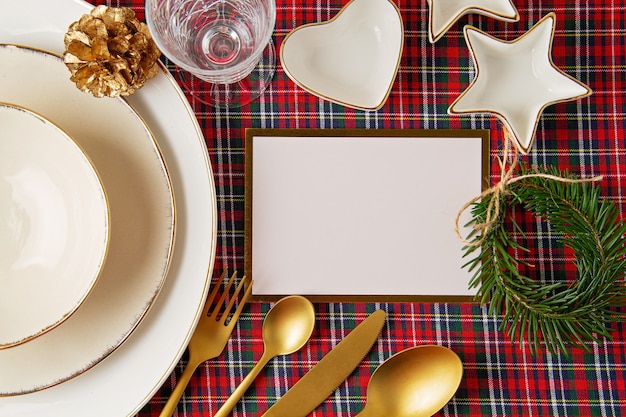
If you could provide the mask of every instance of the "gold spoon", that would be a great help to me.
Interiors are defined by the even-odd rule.
[[[233,407],[240,399],[269,360],[276,356],[294,353],[304,346],[312,334],[315,322],[315,311],[310,301],[300,296],[288,296],[280,300],[270,309],[265,318],[262,331],[263,332],[264,352],[261,358],[213,417],[224,417],[229,415]]]
[[[444,406],[452,397],[458,388],[463,374],[463,366],[459,357],[451,350],[442,346],[430,345],[423,345],[404,350],[394,355],[381,364],[373,374],[368,385],[366,403],[364,409],[356,416],[363,417],[424,417],[431,416]]]

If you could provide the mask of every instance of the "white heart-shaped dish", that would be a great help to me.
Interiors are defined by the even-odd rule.
[[[402,19],[398,8],[388,0],[352,0],[345,6],[331,20],[298,27],[287,35],[281,46],[280,56],[284,71],[294,82],[305,90],[319,97],[345,106],[366,110],[375,110],[381,108],[389,95],[397,73],[403,48],[404,36]]]

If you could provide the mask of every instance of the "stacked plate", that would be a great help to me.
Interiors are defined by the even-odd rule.
[[[64,415],[134,415],[167,378],[182,355],[199,316],[209,283],[214,259],[216,219],[215,190],[204,141],[194,115],[179,88],[165,69],[127,102],[121,99],[98,99],[79,91],[69,79],[69,73],[59,55],[63,46],[63,34],[70,23],[89,11],[90,5],[78,0],[49,1],[37,0],[25,7],[19,0],[9,0],[0,19],[0,154],[0,306],[0,416],[15,416]]]
[[[9,198],[8,210],[25,211],[18,197],[29,192],[31,200],[42,199],[40,211],[33,208],[35,215],[23,217],[19,224],[30,225],[31,230],[23,234],[24,245],[14,245],[12,239],[2,244],[26,251],[29,246],[38,246],[36,252],[23,261],[24,253],[15,256],[0,282],[2,294],[15,280],[22,284],[7,293],[20,297],[8,305],[19,315],[6,311],[1,319],[0,343],[9,323],[21,322],[27,341],[0,353],[0,368],[12,375],[11,380],[0,380],[0,394],[7,395],[35,391],[66,380],[100,361],[123,341],[145,313],[159,291],[165,278],[173,248],[174,230],[174,201],[169,175],[156,143],[146,125],[126,103],[120,100],[99,100],[81,92],[72,84],[61,58],[52,54],[22,46],[0,45],[0,89],[3,99],[23,107],[4,116],[19,130],[18,119],[24,119],[25,109],[35,112],[42,118],[28,125],[29,131],[15,132],[16,142],[23,143],[47,116],[50,126],[55,122],[72,137],[93,163],[105,190],[108,203],[100,217],[110,218],[110,231],[94,230],[96,221],[77,223],[79,214],[92,213],[95,209],[86,205],[86,192],[100,185],[95,181],[82,185],[86,173],[68,173],[50,185],[59,169],[69,167],[70,163],[42,147],[53,138],[43,136],[55,129],[42,130],[35,146],[40,152],[24,155],[22,146],[15,146],[4,158],[22,162],[16,167],[4,165],[1,181],[16,198]],[[94,284],[90,295],[81,303],[78,297],[67,297],[70,288],[84,280]],[[55,201],[58,197],[69,201],[76,209],[55,214]],[[25,362],[46,371],[31,374],[19,371]],[[54,252],[60,249],[67,254],[52,261],[57,267],[45,268]],[[47,175],[43,181],[35,178],[28,166],[36,166]],[[26,327],[27,321],[42,325],[38,338],[33,337],[38,328]],[[109,244],[105,263],[104,248],[98,247],[98,239]],[[81,258],[87,261],[89,271],[79,269]],[[55,359],[39,353],[57,351]],[[99,275],[98,282],[84,274]],[[100,257],[89,255],[91,251],[99,251]],[[55,284],[48,289],[43,284],[48,282]],[[95,242],[84,242],[90,235]],[[34,279],[27,279],[22,275],[32,275]],[[18,263],[29,263],[22,269]],[[25,320],[36,315],[38,320]],[[4,219],[11,222],[15,215]],[[58,324],[53,331],[45,331]]]

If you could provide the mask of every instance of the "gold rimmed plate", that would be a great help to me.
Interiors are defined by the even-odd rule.
[[[70,81],[68,72],[59,56],[41,50],[20,46],[2,44],[0,48],[0,95],[3,99],[31,109],[53,121],[73,137],[93,162],[107,191],[110,214],[110,243],[106,261],[99,280],[90,295],[73,315],[53,330],[24,344],[0,351],[0,396],[11,396],[40,390],[63,382],[93,367],[121,345],[144,317],[162,288],[173,252],[176,214],[172,184],[161,152],[150,130],[134,110],[122,99],[97,99],[78,90]]]
[[[95,168],[88,157],[69,135],[46,118],[21,106],[0,102],[0,125],[2,129],[0,144],[0,350],[26,343],[58,326],[76,311],[93,289],[104,266],[109,240],[109,211],[105,191]]]

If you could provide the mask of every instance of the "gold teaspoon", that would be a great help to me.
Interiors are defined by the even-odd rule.
[[[404,350],[392,356],[380,365],[373,374],[368,385],[366,403],[364,409],[356,416],[361,417],[425,417],[432,416],[450,400],[457,390],[463,375],[463,366],[459,357],[451,350],[442,346],[430,345],[423,345]]]
[[[281,299],[270,309],[265,318],[262,329],[264,346],[264,352],[261,358],[217,412],[214,417],[225,417],[229,415],[234,406],[240,399],[269,360],[276,356],[294,353],[304,346],[312,334],[315,322],[315,311],[310,301],[300,296],[290,296]]]

